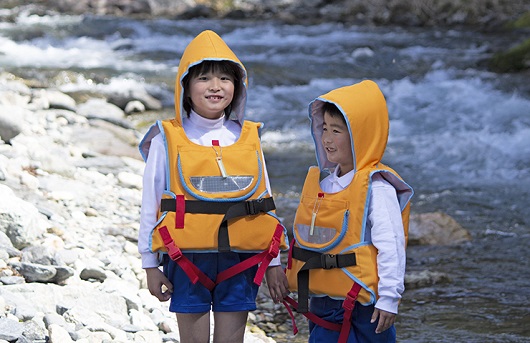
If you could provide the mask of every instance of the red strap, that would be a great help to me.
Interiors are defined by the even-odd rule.
[[[294,244],[294,239],[293,239],[290,244],[288,255],[287,265],[287,269],[292,269],[292,255]]]
[[[342,306],[344,310],[343,324],[340,333],[338,343],[344,343],[348,340],[349,333],[351,326],[351,322],[352,312],[355,306],[355,302],[359,293],[361,289],[360,284],[354,282],[344,301]]]
[[[271,243],[262,260],[254,279],[254,283],[257,285],[261,285],[264,275],[272,259],[278,256],[280,249],[280,244],[281,236],[283,232],[283,227],[281,224],[277,224],[274,234],[272,238]]]
[[[175,216],[176,214],[175,223],[175,228],[178,229],[183,229],[184,227],[185,207],[185,200],[184,195],[177,195],[175,200],[176,202],[175,206],[176,204]]]
[[[344,312],[343,323],[341,324],[330,322],[323,319],[310,312],[301,314],[314,323],[326,329],[340,332],[338,343],[343,343],[347,342],[351,325],[352,312],[354,308],[357,297],[361,289],[361,285],[354,283],[343,303]],[[297,334],[298,330],[296,326],[294,315],[287,304],[290,304],[294,309],[298,309],[298,304],[295,300],[288,296],[283,299],[283,305],[287,308],[293,324],[293,334]]]
[[[228,279],[237,274],[253,266],[259,264],[266,252],[266,251],[255,255],[229,268],[223,271],[218,273],[215,283],[217,284]]]
[[[339,331],[340,333],[342,325],[338,323],[335,323],[327,321],[321,318],[310,312],[306,312],[308,313],[300,313],[303,315],[317,325],[318,325],[329,330],[335,331]],[[289,303],[294,309],[298,309],[298,304],[295,300],[288,296],[287,296],[283,299],[285,305],[285,302]],[[294,332],[294,328],[293,326],[293,330]]]
[[[287,310],[289,315],[291,318],[293,330],[293,335],[295,335],[298,333],[298,329],[297,327],[295,318],[290,306],[288,304],[285,299],[282,302]]]
[[[269,248],[270,249],[264,251],[249,258],[217,274],[216,284],[228,279],[235,275],[256,265],[261,263],[254,279],[254,284],[260,285],[264,276],[266,270],[271,260],[278,255],[281,236],[283,232],[283,227],[278,223],[273,236]]]
[[[187,258],[183,255],[181,250],[177,247],[170,235],[168,230],[166,226],[163,227],[159,228],[159,232],[161,236],[168,251],[169,257],[179,265],[189,278],[192,283],[196,285],[197,281],[198,281],[210,291],[215,287],[215,283],[209,278],[197,267]]]

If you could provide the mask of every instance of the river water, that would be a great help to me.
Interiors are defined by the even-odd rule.
[[[451,215],[472,234],[472,241],[461,245],[429,247],[409,246],[407,263],[408,272],[428,271],[448,273],[452,281],[428,287],[406,290],[396,325],[400,342],[530,342],[530,219],[530,74],[497,74],[487,71],[485,62],[499,46],[506,47],[521,40],[524,34],[504,33],[482,33],[468,30],[381,28],[326,24],[311,26],[283,25],[271,22],[248,22],[217,20],[174,21],[165,19],[142,21],[121,18],[61,15],[40,17],[22,14],[10,21],[11,12],[0,9],[0,70],[35,79],[56,80],[63,91],[146,88],[164,102],[165,110],[133,118],[141,131],[153,120],[172,116],[174,79],[181,54],[191,39],[205,28],[217,31],[241,59],[249,71],[249,98],[247,104],[247,119],[266,122],[262,137],[270,176],[280,215],[290,224],[308,165],[316,163],[307,118],[307,105],[314,98],[334,88],[369,79],[376,81],[387,98],[391,122],[389,142],[384,161],[398,171],[415,189],[412,212],[442,211]],[[304,341],[306,332],[302,331],[297,337],[277,337],[278,341]],[[68,83],[61,70],[77,73]]]

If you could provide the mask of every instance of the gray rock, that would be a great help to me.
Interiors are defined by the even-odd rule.
[[[44,225],[43,217],[35,206],[17,197],[10,188],[4,185],[0,185],[0,194],[3,194],[0,198],[0,231],[7,235],[15,248],[21,249],[31,244],[44,233],[45,229]]]
[[[134,101],[129,101],[125,106],[124,110],[126,114],[130,114],[138,112],[144,112],[146,109],[145,105],[141,102],[137,100],[132,100]]]
[[[28,340],[28,342],[36,343],[39,342],[45,343],[48,335],[48,331],[39,322],[33,319],[34,320],[28,320],[24,322],[24,326],[23,337]],[[16,343],[21,343],[20,338]]]
[[[162,108],[161,102],[157,99],[152,96],[144,89],[129,89],[122,92],[115,92],[108,94],[109,99],[108,101],[123,109],[126,109],[128,104],[132,102],[140,102],[145,109],[152,110],[158,110]]]
[[[44,246],[28,246],[22,250],[22,255],[21,262],[25,262],[46,265],[60,265],[61,263],[55,256],[55,252],[50,247]]]
[[[425,271],[408,273],[405,276],[405,287],[408,289],[413,289],[431,286],[436,284],[445,283],[451,282],[451,278],[447,274],[439,272],[435,272],[424,270]]]
[[[1,277],[0,278],[0,283],[1,283],[5,285],[10,285],[21,284],[26,282],[24,278],[25,277],[17,276],[3,276]]]
[[[434,213],[413,214],[410,216],[409,231],[409,244],[414,245],[444,245],[457,244],[471,240],[471,236],[469,232],[462,227],[457,221],[447,214],[440,212],[432,212]]]
[[[51,343],[67,343],[74,342],[71,338],[68,332],[62,327],[56,324],[52,324],[48,327],[49,341]]]
[[[49,107],[51,108],[68,110],[74,112],[76,111],[76,102],[73,98],[66,94],[57,90],[49,89],[45,91],[44,96],[46,97],[49,103]]]
[[[77,113],[89,119],[94,119],[94,118],[106,120],[112,120],[121,119],[125,118],[125,114],[122,109],[115,105],[108,102],[103,99],[91,99],[86,102],[78,105],[78,109]]]
[[[0,104],[0,138],[4,141],[9,143],[12,139],[20,134],[23,130],[23,122],[22,118],[28,114],[28,111],[24,109],[17,106],[9,105],[4,105]]]
[[[80,274],[80,278],[83,280],[87,280],[88,281],[92,279],[97,281],[102,282],[107,278],[107,276],[104,271],[98,268],[90,268],[90,267],[82,270]]]
[[[0,318],[0,339],[3,339],[7,341],[14,341],[21,337],[24,330],[24,325],[14,320],[6,318]]]
[[[14,247],[9,237],[2,231],[0,231],[0,259],[8,260],[6,258],[22,256],[21,255],[21,251],[15,248]]]
[[[48,282],[54,278],[57,272],[53,266],[49,266],[38,264],[22,262],[11,262],[10,265],[13,268],[23,276],[27,282]]]
[[[67,266],[54,266],[56,273],[54,277],[48,281],[57,284],[62,284],[68,279],[74,275],[75,271],[74,269]]]

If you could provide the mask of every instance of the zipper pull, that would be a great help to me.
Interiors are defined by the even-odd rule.
[[[222,176],[226,178],[228,175],[226,172],[222,159],[222,149],[219,144],[219,141],[217,140],[212,140],[212,148],[214,149],[216,156],[216,161],[219,168]],[[215,148],[216,146],[219,147],[219,154]]]
[[[317,215],[318,212],[322,201],[324,197],[324,193],[318,193],[318,196],[315,202],[312,213],[311,222],[310,228],[309,235],[312,236],[314,232],[315,223]]]

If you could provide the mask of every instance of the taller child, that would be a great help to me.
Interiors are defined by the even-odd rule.
[[[287,272],[290,287],[298,292],[299,312],[308,312],[307,298],[311,295],[309,311],[318,318],[311,317],[309,342],[395,342],[396,337],[393,325],[404,286],[406,236],[408,227],[409,203],[413,191],[399,176],[396,172],[381,162],[386,147],[389,129],[388,113],[384,96],[374,82],[367,80],[357,84],[336,89],[315,99],[309,106],[309,114],[319,167],[310,168],[304,184],[293,230],[295,239],[290,255]],[[320,181],[321,171],[330,174]]]
[[[209,30],[201,33],[191,41],[182,55],[175,84],[175,102],[176,118],[169,120],[159,121],[150,128],[140,144],[140,150],[146,162],[143,185],[139,246],[150,292],[162,302],[171,299],[170,311],[176,312],[181,342],[208,342],[210,335],[210,310],[214,313],[214,342],[243,342],[248,311],[256,309],[255,298],[264,273],[273,281],[269,287],[272,298],[281,298],[287,293],[286,280],[280,265],[278,249],[286,249],[285,232],[274,213],[274,204],[259,138],[260,124],[243,120],[246,101],[247,74],[243,64],[217,34]],[[158,267],[163,260],[163,273]]]

